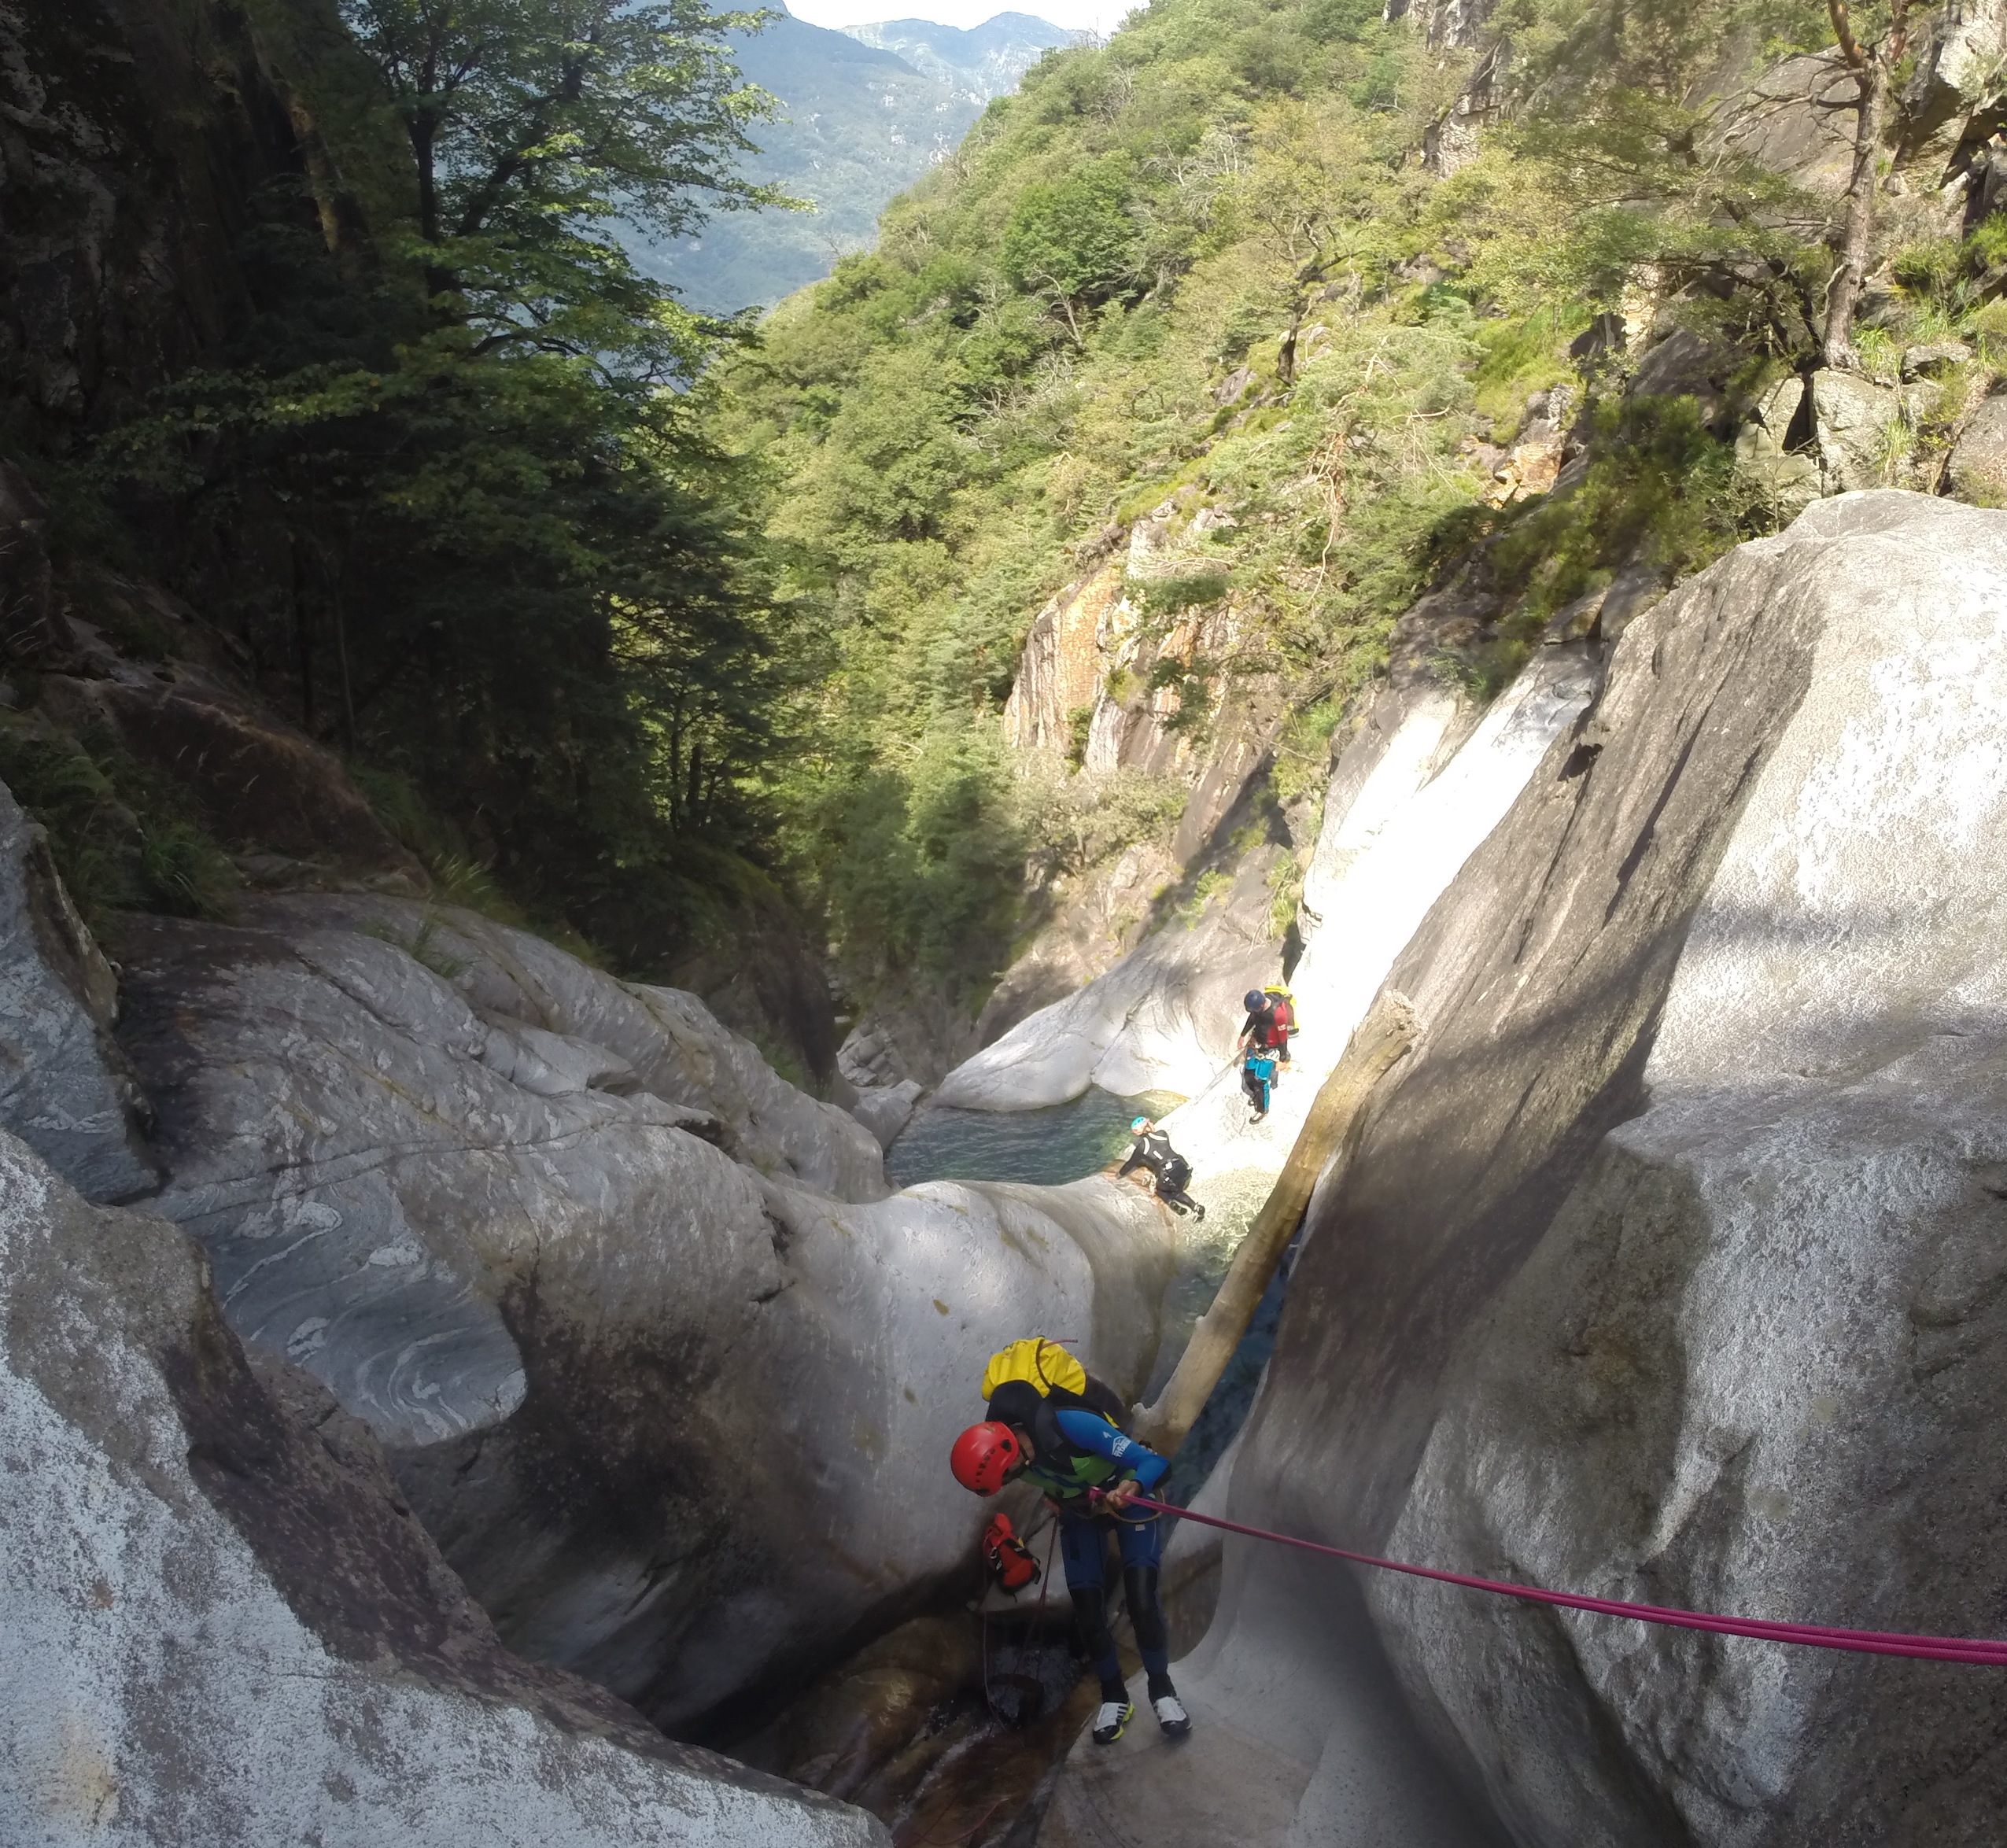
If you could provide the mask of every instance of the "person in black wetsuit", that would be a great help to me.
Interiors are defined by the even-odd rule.
[[[1156,1194],[1179,1215],[1189,1211],[1202,1222],[1206,1209],[1184,1191],[1192,1174],[1189,1163],[1172,1148],[1167,1134],[1146,1116],[1138,1116],[1131,1122],[1131,1131],[1136,1142],[1116,1178],[1123,1179],[1139,1167],[1147,1167],[1154,1176]]]
[[[1287,994],[1260,990],[1249,990],[1244,997],[1245,1018],[1237,1042],[1239,1050],[1263,1049],[1276,1060],[1278,1067],[1288,1065],[1290,1055],[1290,1038],[1297,1026],[1293,1010]]]

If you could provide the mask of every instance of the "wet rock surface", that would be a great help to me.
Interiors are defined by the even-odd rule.
[[[157,1217],[89,1206],[15,1139],[0,1133],[0,1465],[9,1484],[0,1555],[9,1592],[0,1614],[1,1835],[11,1842],[256,1845],[316,1839],[352,1844],[668,1845],[741,1842],[767,1848],[865,1848],[888,1839],[870,1817],[664,1738],[600,1688],[511,1657],[400,1499],[372,1437],[310,1380],[280,1365],[253,1370],[218,1311],[197,1248]]]
[[[5,786],[0,786],[0,1124],[18,1135],[87,1197],[101,1201],[129,1200],[153,1190],[160,1179],[144,1145],[145,1102],[136,1079],[111,1035],[116,1011],[116,979],[63,889],[41,828],[28,821]]]

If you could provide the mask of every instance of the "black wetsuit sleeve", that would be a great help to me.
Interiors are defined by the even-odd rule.
[[[1142,1142],[1138,1141],[1134,1145],[1129,1156],[1118,1172],[1118,1179],[1125,1178],[1137,1168],[1145,1164],[1146,1158]]]

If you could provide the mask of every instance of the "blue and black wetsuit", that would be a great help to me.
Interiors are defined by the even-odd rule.
[[[1010,1381],[998,1389],[989,1401],[988,1417],[1030,1434],[1033,1459],[1020,1478],[1042,1488],[1057,1509],[1067,1581],[1086,1654],[1101,1684],[1105,1700],[1125,1699],[1118,1657],[1106,1616],[1106,1551],[1111,1533],[1119,1540],[1127,1606],[1152,1698],[1169,1691],[1168,1632],[1158,1592],[1163,1527],[1157,1514],[1139,1511],[1118,1516],[1094,1512],[1087,1492],[1132,1476],[1146,1492],[1154,1488],[1169,1466],[1167,1460],[1119,1429],[1110,1419],[1087,1406],[1057,1404],[1025,1381]],[[1120,1401],[1109,1389],[1090,1381],[1090,1394],[1119,1409]]]

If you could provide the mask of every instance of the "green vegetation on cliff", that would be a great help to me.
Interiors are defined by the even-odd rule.
[[[1496,686],[1557,610],[1628,566],[1667,580],[1787,515],[1769,484],[1736,467],[1735,421],[1770,381],[1816,365],[1840,217],[1833,196],[1722,104],[1780,61],[1831,46],[1826,11],[1803,0],[1507,0],[1463,50],[1432,44],[1430,14],[1388,21],[1374,0],[1157,0],[1105,46],[1052,55],[980,122],[956,157],[887,212],[879,245],[770,317],[758,349],[728,363],[711,429],[766,472],[766,525],[784,597],[810,611],[830,654],[813,751],[793,759],[780,790],[793,861],[822,894],[858,976],[917,967],[969,994],[994,978],[1020,920],[1021,862],[1047,824],[1007,762],[998,721],[1027,625],[1047,596],[1116,560],[1134,521],[1160,509],[1183,538],[1174,574],[1128,587],[1158,636],[1194,609],[1228,604],[1243,618],[1234,658],[1158,662],[1156,682],[1184,681],[1178,719],[1198,733],[1222,684],[1266,675],[1284,690],[1281,794],[1304,780],[1345,695],[1382,663],[1395,617],[1452,571],[1483,591],[1477,635],[1442,658],[1442,671]],[[1579,453],[1559,495],[1495,478],[1533,400],[1556,428],[1547,471]],[[1868,356],[1951,322],[1899,261]],[[1621,327],[1654,313],[1699,357],[1635,392]],[[1978,264],[1954,238],[1941,255],[1976,307]]]
[[[219,186],[207,270],[168,279],[216,314],[204,338],[168,366],[85,377],[81,419],[28,427],[35,380],[12,381],[13,441],[52,501],[57,569],[74,580],[99,561],[166,584],[237,645],[235,661],[272,707],[363,768],[389,819],[439,864],[476,862],[542,921],[579,929],[628,967],[659,969],[691,936],[704,905],[758,884],[736,858],[766,832],[754,772],[774,749],[802,651],[766,589],[735,468],[704,436],[684,389],[732,335],[635,269],[613,232],[622,222],[669,237],[765,196],[737,168],[766,99],[742,85],[722,42],[756,16],[712,12],[699,0],[209,0],[192,18],[118,23],[38,0],[22,24],[22,61],[46,87],[49,142],[69,119],[94,126],[98,139],[25,205],[50,217],[87,159],[122,216],[113,234],[137,243],[151,176],[131,153],[172,131],[188,136],[179,186],[191,187],[245,131],[199,84],[128,94],[98,78],[92,34],[201,29],[244,58],[245,115],[271,138],[264,179]],[[115,639],[149,659],[162,638],[129,633]],[[297,139],[267,120],[282,100]]]
[[[810,916],[861,990],[915,975],[961,1006],[980,1000],[1028,926],[1027,866],[1080,869],[1168,830],[1237,688],[1282,802],[1314,791],[1344,703],[1385,661],[1396,619],[1429,592],[1445,618],[1421,636],[1438,669],[1483,690],[1500,684],[1553,616],[1623,571],[1663,582],[1835,485],[1890,478],[1935,489],[2007,343],[1998,84],[1975,63],[1950,101],[1928,20],[1913,19],[1880,168],[1850,145],[1851,75],[1807,0],[1532,0],[1386,20],[1368,0],[1158,0],[1106,46],[1055,52],[884,220],[880,245],[751,330],[696,315],[629,260],[611,226],[683,236],[707,209],[756,202],[740,166],[763,101],[739,84],[723,43],[750,20],[685,0],[212,0],[139,9],[182,49],[141,83],[92,48],[127,31],[103,1],[29,0],[18,28],[21,133],[42,155],[7,172],[6,442],[51,500],[50,548],[78,614],[99,566],[165,584],[232,640],[232,673],[361,769],[386,818],[438,867],[478,869],[541,921],[578,929],[629,970],[663,972],[699,946],[728,957],[748,911]],[[1049,596],[1093,580],[1151,651],[1098,690],[1185,752],[1174,776],[1092,744],[1090,706],[1055,715],[1061,746],[1035,766],[1005,746],[1000,717],[1029,625]],[[28,244],[68,238],[77,266],[130,279],[171,246],[172,307],[146,350],[113,350],[146,316],[101,305],[73,354],[38,352],[24,332],[72,308]],[[208,904],[212,870],[168,801],[120,848],[116,902]],[[1871,228],[1854,348],[1861,370],[1820,372],[1831,277]],[[134,773],[106,758],[48,774],[50,816],[141,801]],[[25,655],[8,669],[23,714],[47,662]],[[1902,372],[1918,342],[1952,338],[1924,377]],[[97,244],[86,203],[107,196],[123,216]],[[175,644],[138,631],[116,637],[139,659]],[[1893,44],[1870,8],[1860,43]],[[1762,108],[1733,101],[1765,72]]]

